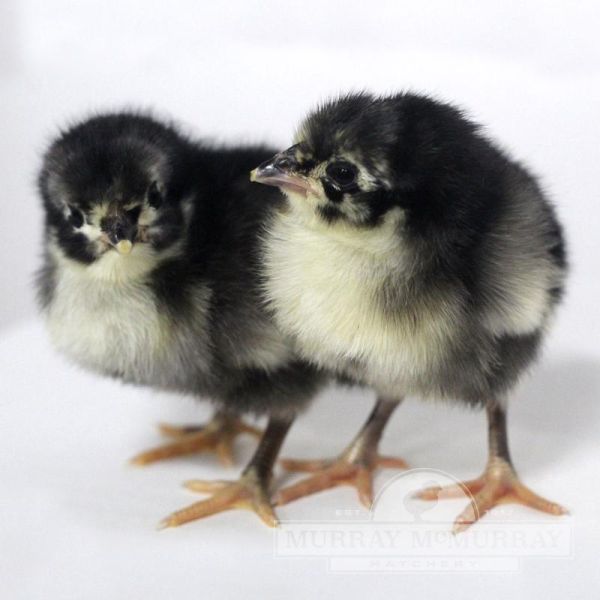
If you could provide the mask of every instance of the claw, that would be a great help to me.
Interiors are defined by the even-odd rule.
[[[518,503],[549,514],[558,515],[568,514],[567,509],[538,495],[521,483],[512,466],[507,462],[497,458],[486,468],[483,475],[476,479],[444,487],[431,487],[417,492],[416,497],[425,500],[433,500],[462,497],[467,493],[471,496],[471,501],[455,520],[452,532],[456,534],[464,531],[497,505],[508,503]]]
[[[175,457],[211,451],[216,454],[221,464],[228,466],[234,465],[234,457],[233,449],[235,437],[244,433],[257,437],[261,437],[261,431],[233,417],[218,414],[205,426],[175,426],[167,424],[160,424],[159,429],[162,434],[173,439],[171,443],[148,450],[137,455],[131,459],[131,463],[140,466]]]
[[[253,476],[244,475],[237,481],[212,481],[194,480],[186,482],[185,486],[190,490],[212,494],[211,498],[194,503],[183,509],[173,513],[161,522],[159,528],[177,527],[188,522],[229,510],[242,509],[253,511],[267,526],[274,527],[279,523],[269,499],[269,495],[266,484]]]
[[[287,459],[281,461],[282,466],[289,471],[314,473],[313,475],[297,483],[282,489],[277,492],[274,499],[275,505],[283,505],[305,496],[343,485],[348,485],[356,488],[361,503],[367,508],[371,508],[373,501],[373,477],[377,468],[408,468],[407,464],[403,459],[377,456],[373,458],[360,457],[354,460],[348,459],[345,454],[335,460],[319,460],[303,461]]]
[[[223,480],[205,481],[207,480],[191,480],[184,482],[183,486],[187,489],[195,492],[211,494],[215,492],[219,491],[225,488],[231,484],[231,482]]]

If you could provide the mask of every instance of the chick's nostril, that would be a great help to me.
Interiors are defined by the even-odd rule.
[[[287,171],[291,170],[292,166],[293,165],[292,160],[287,157],[281,157],[275,161],[273,166],[278,169],[282,171]]]
[[[121,224],[116,224],[113,231],[114,235],[117,240],[125,239],[127,236],[127,229],[128,229],[125,225]]]
[[[121,241],[124,240],[134,241],[138,230],[137,225],[132,225],[131,223],[121,220],[112,220],[107,222],[105,221],[101,226],[102,230],[108,237],[112,244],[116,244]]]

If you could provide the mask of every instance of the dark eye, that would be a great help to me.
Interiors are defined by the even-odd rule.
[[[84,222],[84,218],[83,213],[78,209],[70,206],[70,213],[68,219],[70,225],[77,229],[83,226]]]
[[[134,222],[137,222],[139,218],[141,211],[142,207],[139,205],[125,211],[130,220]]]
[[[148,190],[147,195],[148,204],[153,208],[158,209],[162,203],[163,199],[161,192],[158,187],[156,180],[150,186]]]
[[[341,187],[347,187],[355,182],[357,174],[357,171],[355,166],[347,162],[340,161],[329,165],[326,170],[327,176],[336,184]]]

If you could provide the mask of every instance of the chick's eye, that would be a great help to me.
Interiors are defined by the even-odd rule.
[[[148,204],[153,208],[158,209],[162,203],[163,197],[161,192],[158,186],[157,182],[153,182],[150,186],[148,190],[147,195]]]
[[[341,187],[347,187],[356,181],[357,171],[353,164],[345,162],[338,162],[328,165],[326,172],[328,177]]]
[[[126,213],[130,220],[136,222],[139,218],[141,211],[142,207],[138,205],[134,207],[127,210],[126,209]]]
[[[73,227],[77,229],[83,226],[84,222],[84,217],[82,212],[78,208],[70,207],[70,213],[68,219],[69,224]]]

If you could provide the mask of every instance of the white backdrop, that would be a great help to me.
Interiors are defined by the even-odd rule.
[[[583,590],[598,575],[593,558],[598,553],[597,518],[597,462],[599,420],[600,324],[600,196],[598,189],[600,122],[600,10],[596,1],[379,1],[375,0],[226,2],[126,0],[1,0],[0,5],[0,361],[1,436],[0,491],[5,513],[15,515],[6,538],[0,537],[0,553],[9,558],[10,597],[118,598],[122,589],[133,599],[142,588],[146,597],[182,597],[177,577],[159,582],[160,550],[176,552],[177,536],[148,547],[116,537],[104,539],[104,518],[118,520],[119,497],[128,475],[108,482],[111,512],[99,504],[100,523],[95,530],[104,553],[77,552],[65,539],[54,557],[52,539],[56,532],[43,518],[18,518],[20,505],[37,514],[47,508],[31,499],[28,474],[54,473],[48,494],[80,493],[81,454],[69,453],[66,440],[85,448],[90,440],[106,445],[99,423],[114,437],[109,461],[98,467],[107,470],[152,439],[151,420],[181,417],[193,418],[193,411],[162,395],[144,414],[144,394],[70,371],[50,354],[36,321],[31,283],[40,248],[41,218],[34,181],[44,147],[61,125],[97,109],[142,106],[175,118],[197,134],[230,141],[265,141],[286,147],[298,120],[315,102],[339,91],[364,88],[377,92],[407,89],[426,91],[462,105],[505,146],[539,173],[565,224],[573,268],[567,298],[549,342],[544,364],[521,394],[523,401],[516,410],[515,449],[531,478],[546,484],[541,491],[579,510],[581,534],[572,563],[534,563],[517,583],[495,575],[491,587],[506,597],[528,596],[542,584],[547,598],[558,592],[561,580],[574,586],[574,568],[585,570],[587,579],[576,578]],[[289,586],[287,597],[306,597],[313,573],[323,590],[372,595],[373,579],[323,575],[323,568],[306,563],[255,561],[243,567],[236,537],[221,530],[229,521],[243,528],[249,518],[230,515],[184,531],[181,545],[222,575],[224,586],[211,586],[209,598],[232,597],[236,585],[253,597]],[[478,428],[471,444],[479,454],[455,469],[474,476],[484,457],[483,424],[477,416],[434,411],[416,404],[399,420],[405,433],[411,418],[425,428],[442,412],[461,432],[470,424]],[[431,597],[460,594],[461,589],[490,594],[486,578],[426,579],[383,579],[388,595],[411,589]],[[299,453],[321,455],[314,432],[329,432],[336,404],[310,412],[291,442]],[[181,466],[155,470],[164,475],[164,498],[137,522],[139,533],[164,512],[181,505],[175,481],[192,475]],[[455,443],[448,424],[437,423],[425,440],[413,436],[414,461],[444,462],[446,451],[433,442]],[[81,574],[68,594],[42,556],[34,577],[27,571],[28,547],[44,531],[45,560],[61,573],[68,559]],[[43,448],[29,444],[31,426],[43,428],[42,440],[61,457],[70,456],[72,470],[42,458]],[[53,389],[57,422],[39,395],[34,369],[42,369],[44,385]],[[343,425],[348,436],[367,410],[363,396],[352,404]],[[118,579],[92,582],[85,566],[101,559]],[[243,543],[269,557],[269,546],[254,545],[259,528],[249,527]],[[111,417],[103,412],[103,394],[111,399],[114,418],[131,425],[112,428]],[[341,436],[322,447],[332,452],[346,441]],[[84,403],[76,388],[97,390]],[[128,576],[132,571],[146,583],[137,589]],[[149,561],[147,572],[134,558],[138,551]],[[241,569],[244,580],[228,579],[226,572]],[[85,546],[86,530],[68,539]],[[219,549],[212,560],[207,531]],[[70,401],[59,393],[66,386],[73,388]],[[569,474],[571,490],[556,484]],[[553,447],[546,461],[539,443]],[[552,410],[537,418],[547,400]],[[569,458],[561,465],[559,446]],[[68,510],[59,519],[73,523]],[[88,493],[102,494],[99,484]],[[124,543],[122,561],[116,548]],[[38,351],[35,365],[27,362]],[[192,577],[185,568],[180,578]]]

